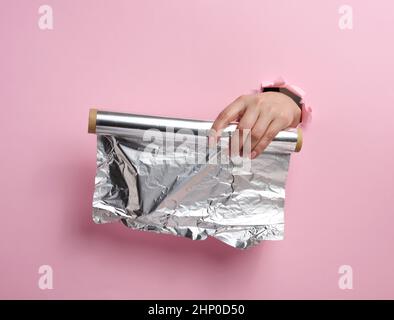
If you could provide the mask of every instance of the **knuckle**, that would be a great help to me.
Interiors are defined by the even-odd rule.
[[[256,95],[254,99],[255,104],[260,106],[264,104],[263,103],[265,102],[265,99],[263,95]]]
[[[273,140],[275,138],[276,134],[276,132],[269,130],[271,131],[267,131],[267,133],[265,135],[266,140],[269,141]]]
[[[270,115],[274,115],[276,112],[275,108],[270,104],[268,103],[263,105],[264,109],[264,113]]]
[[[275,118],[283,125],[287,125],[290,121],[289,122],[289,117],[285,115],[279,115]]]
[[[250,132],[252,125],[250,123],[246,122],[240,122],[238,126],[238,129],[242,132],[247,132],[247,134],[249,130]]]
[[[261,138],[261,134],[260,132],[256,130],[252,130],[251,135],[252,139],[257,140]]]
[[[224,110],[221,112],[220,111],[219,118],[219,119],[224,120],[228,118],[229,116],[229,111],[226,109]]]
[[[291,118],[289,114],[284,112],[282,112],[278,115],[278,119],[282,121],[283,122],[287,123],[290,122]]]

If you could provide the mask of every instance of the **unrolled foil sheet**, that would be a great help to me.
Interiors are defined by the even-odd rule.
[[[207,134],[213,122],[144,116],[92,110],[90,116],[93,126],[90,131],[97,133],[97,168],[93,201],[93,220],[97,223],[121,222],[130,228],[186,237],[195,240],[202,240],[211,236],[235,248],[247,248],[265,240],[281,240],[284,234],[284,214],[285,186],[290,156],[298,146],[300,132],[296,129],[281,131],[262,154],[245,165],[247,160],[227,156],[232,132],[237,128],[235,123],[225,129],[216,148],[210,148],[207,142]]]

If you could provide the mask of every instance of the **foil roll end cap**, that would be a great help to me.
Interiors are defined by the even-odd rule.
[[[91,108],[89,111],[88,129],[88,133],[95,134],[96,132],[97,112],[98,110],[94,108]]]
[[[297,131],[298,135],[297,137],[297,141],[294,152],[298,152],[300,151],[302,147],[303,141],[302,129],[300,128],[298,128]]]

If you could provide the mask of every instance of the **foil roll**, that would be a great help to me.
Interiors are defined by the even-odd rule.
[[[236,159],[231,158],[228,151],[231,141],[231,134],[236,130],[236,124],[229,125],[223,132],[218,145],[213,150],[208,144],[208,134],[213,122],[196,120],[157,117],[91,110],[89,117],[89,132],[97,134],[97,166],[93,199],[93,219],[95,223],[121,222],[130,228],[186,237],[195,240],[202,240],[210,236],[236,248],[247,248],[257,244],[263,240],[281,240],[284,235],[284,214],[285,186],[291,152],[299,151],[302,142],[300,129],[291,129],[280,132],[262,154],[252,160]]]

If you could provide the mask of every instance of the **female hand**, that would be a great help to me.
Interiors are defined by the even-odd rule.
[[[239,150],[238,154],[242,154],[242,143],[245,139],[251,139],[251,152],[250,157],[253,159],[262,152],[281,130],[291,127],[295,127],[300,123],[301,115],[301,109],[290,97],[280,92],[274,92],[270,91],[255,94],[243,95],[238,98],[223,110],[218,116],[212,126],[213,135],[218,139],[222,130],[232,122],[238,122],[237,130],[233,134],[231,143],[232,155],[234,152],[233,147],[237,146]],[[249,135],[243,138],[244,133]]]

